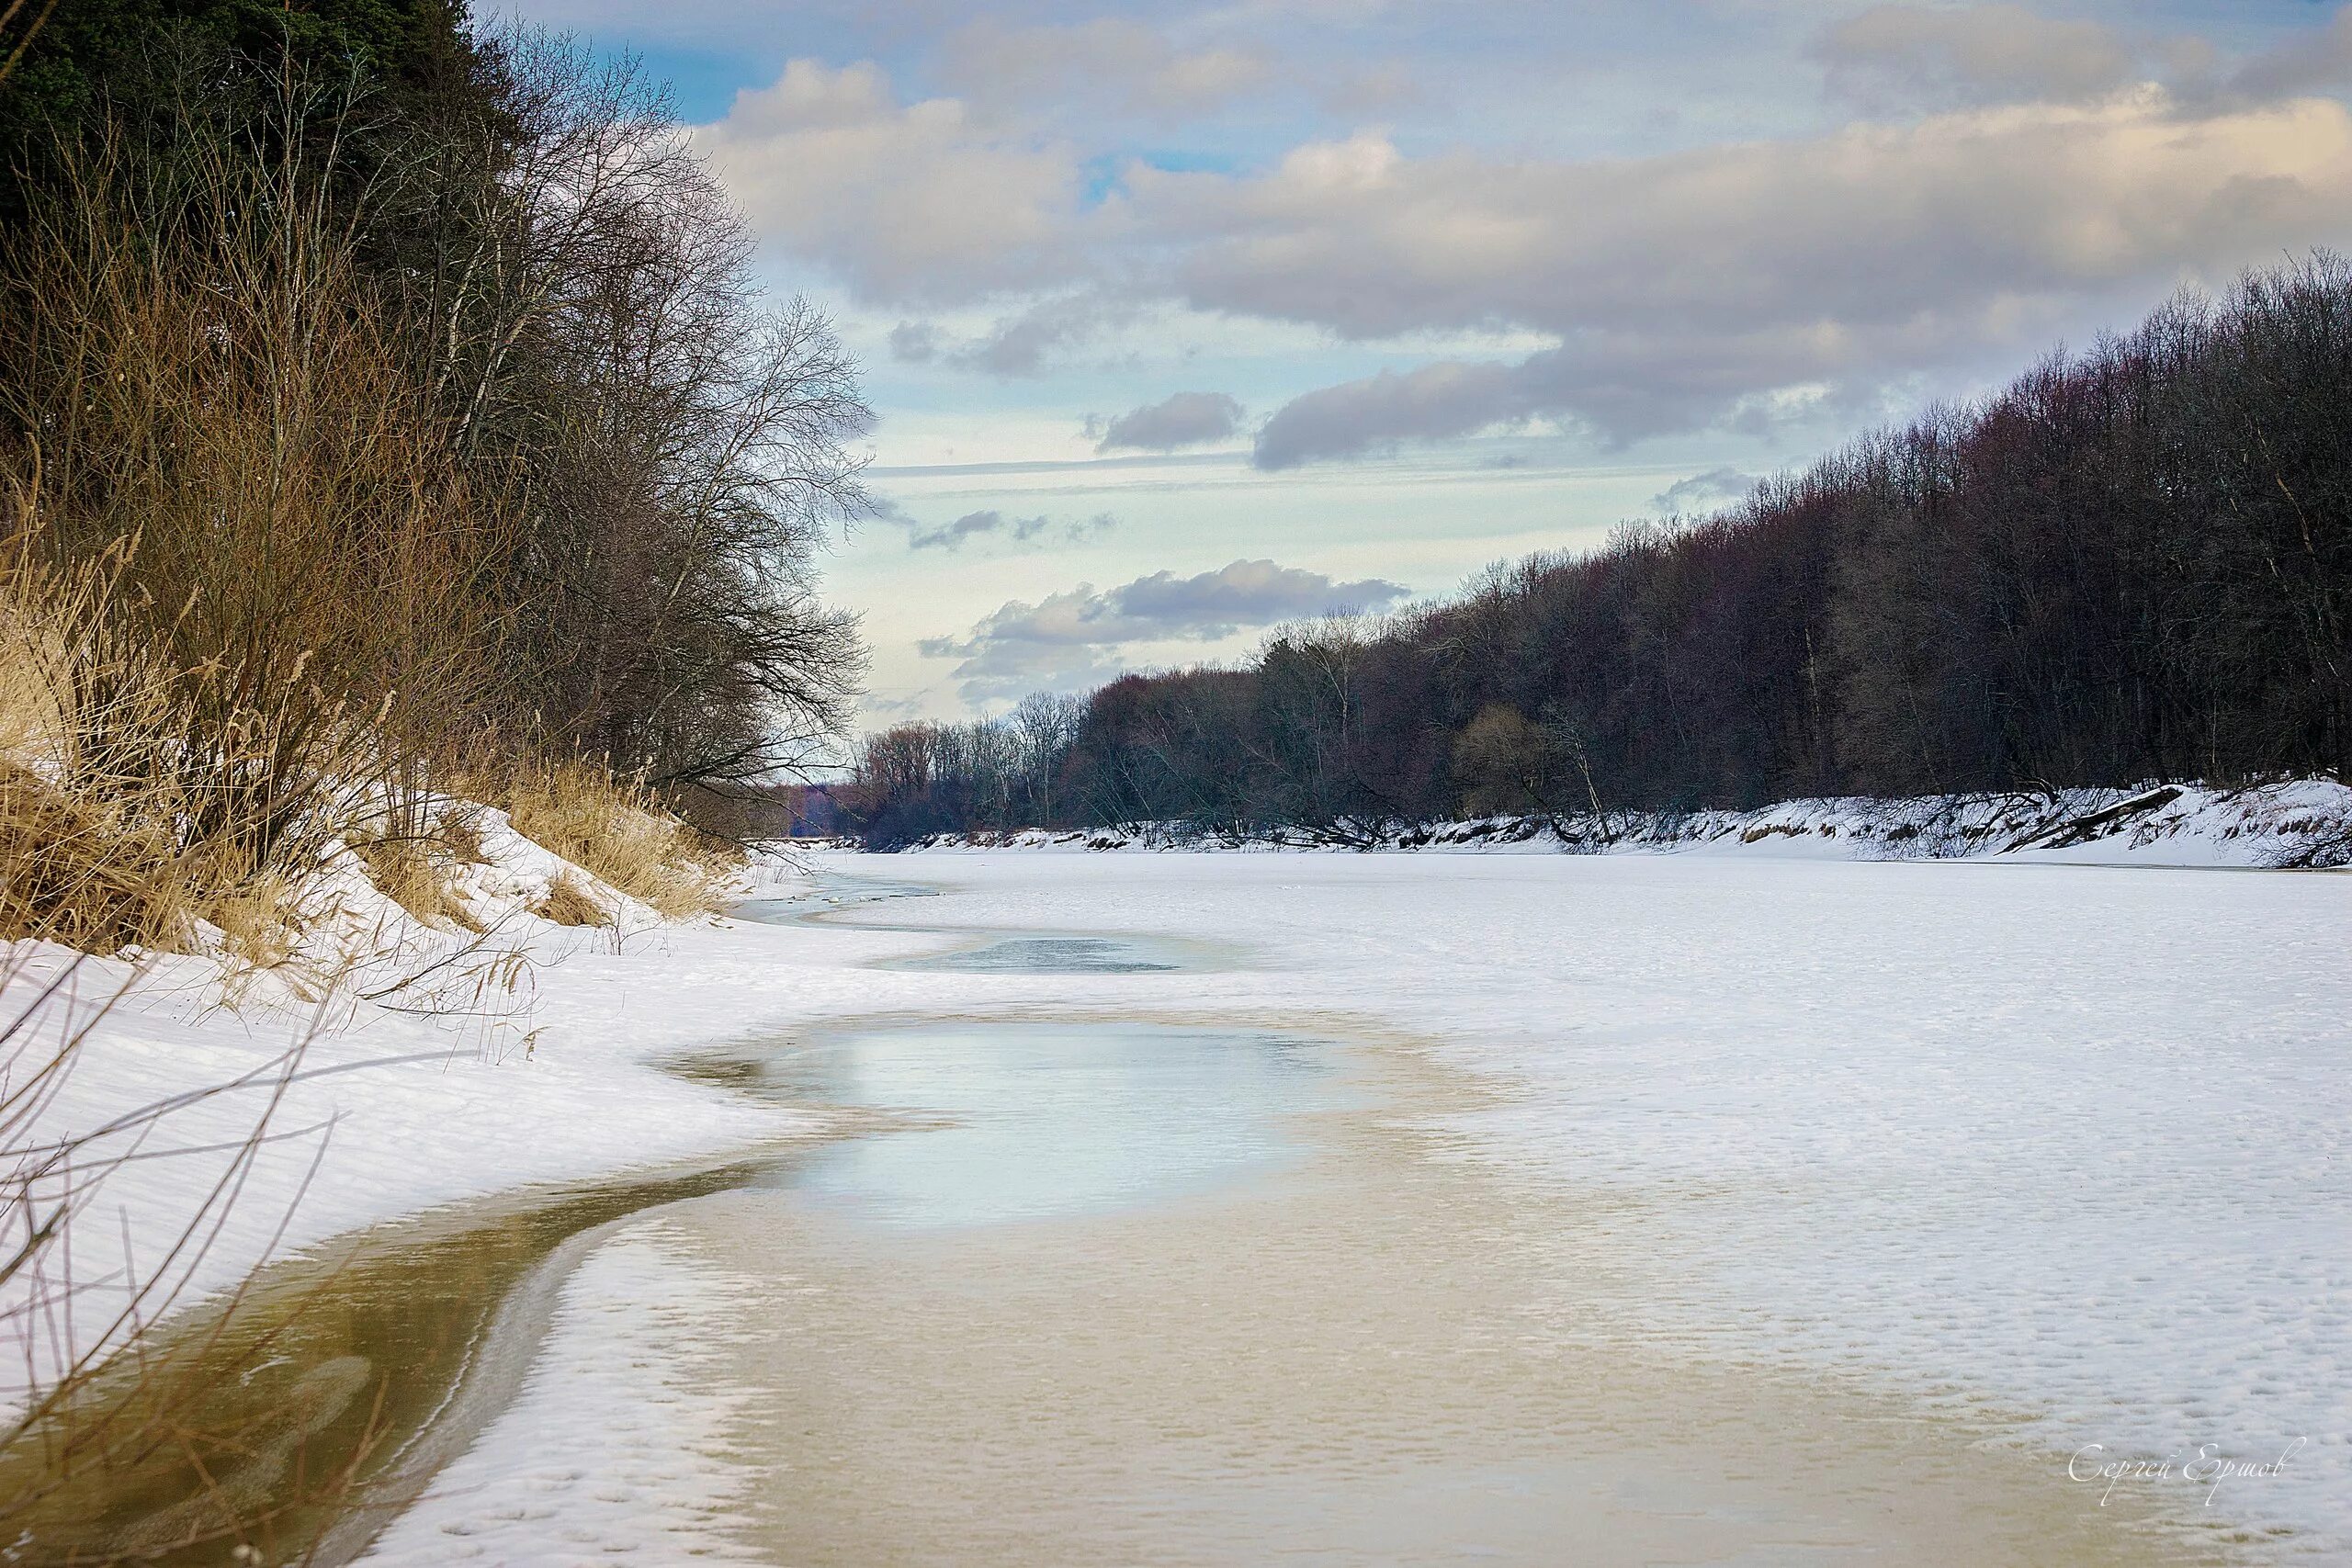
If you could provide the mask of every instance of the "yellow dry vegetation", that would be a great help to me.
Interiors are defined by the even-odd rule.
[[[741,862],[735,847],[701,833],[662,807],[651,792],[592,765],[566,762],[539,767],[520,773],[500,792],[516,831],[649,906],[667,919],[681,919],[714,911],[721,905],[729,874]]]
[[[441,834],[390,834],[355,839],[350,847],[373,885],[413,918],[429,926],[481,934],[485,928],[464,897],[458,881],[467,858]]]
[[[218,678],[215,671],[178,671],[107,614],[119,560],[56,568],[43,558],[29,525],[0,544],[0,941],[37,936],[100,954],[132,947],[185,951],[203,921],[221,929],[232,955],[257,965],[283,960],[298,879],[288,871],[311,852],[335,798],[317,771],[342,761],[332,726],[288,725],[284,702],[247,710],[209,736],[199,732],[198,689]]]
[[[599,926],[612,923],[615,915],[597,900],[585,885],[566,871],[553,878],[541,900],[535,906],[533,913],[552,923],[569,927]]]

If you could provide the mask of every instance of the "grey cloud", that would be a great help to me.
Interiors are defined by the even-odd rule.
[[[1227,394],[1214,392],[1179,392],[1157,403],[1143,405],[1101,424],[1095,450],[1104,454],[1119,450],[1163,452],[1229,440],[1238,434],[1245,412],[1241,404]],[[1094,422],[1090,420],[1088,434],[1097,434]]]
[[[2270,97],[2339,88],[2352,82],[2352,6],[2346,6],[2314,35],[2249,59],[2232,77],[2232,84],[2239,92],[2259,97]]]
[[[933,323],[900,321],[888,333],[888,349],[893,359],[900,362],[917,364],[929,363],[940,354],[940,334]]]
[[[991,19],[974,22],[947,39],[944,62],[946,73],[976,100],[1034,111],[1048,104],[1066,116],[1078,109],[1114,114],[1142,112],[1162,116],[1198,112],[1263,84],[1270,76],[1270,62],[1254,48],[1217,47],[1183,50],[1159,29],[1133,17],[1098,17],[1079,22],[1011,27]]]
[[[1135,581],[1111,594],[1120,615],[1129,620],[1167,629],[1159,634],[1215,638],[1244,626],[1261,626],[1319,614],[1383,608],[1408,596],[1404,586],[1376,578],[1341,583],[1317,572],[1283,567],[1264,558],[1235,561],[1216,571],[1180,579],[1165,570]]]
[[[1469,434],[1492,424],[1524,417],[1531,412],[1520,372],[1504,365],[1444,362],[1401,373],[1384,369],[1372,378],[1307,392],[1276,411],[1258,434],[1251,461],[1261,469],[1283,469],[1320,458],[1352,455],[1409,439],[1438,439]]]
[[[1046,373],[1057,358],[1080,346],[1101,332],[1134,317],[1134,306],[1091,292],[1050,296],[996,321],[986,333],[959,341],[931,321],[901,321],[887,337],[891,358],[906,364],[938,364],[1004,377],[1033,377]]]
[[[1050,519],[1043,515],[1026,518],[1010,518],[999,510],[984,510],[968,513],[937,527],[911,531],[908,541],[911,549],[940,548],[959,549],[966,541],[977,536],[1003,535],[1022,543],[1037,536],[1050,525]]]
[[[1661,513],[1673,513],[1740,499],[1747,495],[1761,481],[1760,477],[1724,466],[1677,480],[1651,499],[1651,507]]]
[[[970,512],[944,524],[927,527],[893,508],[893,519],[908,528],[910,548],[917,550],[932,548],[956,550],[974,538],[1004,538],[1019,546],[1050,536],[1058,542],[1080,543],[1114,528],[1117,520],[1108,512],[1057,524],[1048,516],[1014,517],[994,509]]]
[[[1990,4],[1958,10],[1909,4],[1881,4],[1833,24],[1817,35],[1810,52],[1826,66],[1831,90],[1876,108],[1901,110],[1928,106],[2033,100],[2077,101],[2103,96],[2132,81],[2139,62],[2132,40],[2098,22],[2046,17],[2018,4]]]
[[[1262,627],[1325,613],[1382,609],[1408,597],[1408,588],[1382,579],[1339,581],[1325,574],[1261,559],[1235,561],[1216,570],[1182,578],[1166,570],[1104,591],[1084,584],[1035,602],[1010,601],[962,636],[927,638],[917,645],[922,656],[961,660],[954,673],[968,699],[1001,694],[1023,682],[1080,671],[1088,684],[1117,667],[1116,651],[1127,644],[1170,641],[1213,641],[1246,628]],[[1071,689],[1080,679],[1070,676],[1058,689]]]
[[[1392,448],[1403,443],[1448,439],[1537,420],[1555,420],[1614,446],[1678,430],[1723,425],[1761,434],[1816,412],[1826,400],[1850,411],[1852,395],[1824,382],[1852,365],[1838,337],[1801,331],[1736,333],[1578,333],[1569,344],[1512,362],[1442,361],[1401,372],[1391,370],[1303,394],[1277,411],[1260,430],[1251,462],[1268,471]],[[1812,396],[1776,400],[1770,390],[1814,382]]]
[[[1402,62],[1390,61],[1361,70],[1343,78],[1325,93],[1325,103],[1333,112],[1357,121],[1384,118],[1422,103],[1424,92],[1413,71]]]
[[[958,367],[1004,377],[1035,377],[1045,373],[1055,360],[1106,330],[1133,318],[1135,306],[1091,291],[1050,297],[995,321],[986,334],[953,345],[928,326],[920,343],[924,355]],[[895,352],[899,335],[895,330],[891,337]]]
[[[1546,416],[1575,423],[1613,447],[1674,431],[1720,427],[1762,436],[1804,421],[1827,408],[1854,412],[1869,402],[1868,377],[1893,364],[1949,353],[1957,342],[1983,333],[1985,323],[1971,319],[1963,326],[1933,317],[1894,323],[1868,334],[1806,324],[1720,332],[1578,333],[1559,348],[1534,355],[1515,367],[1515,386],[1531,416]]]
[[[959,365],[1003,376],[1033,376],[1041,373],[1050,354],[1084,340],[1105,322],[1106,311],[1100,301],[1082,297],[1049,300],[998,322],[988,337],[957,351],[953,357]]]

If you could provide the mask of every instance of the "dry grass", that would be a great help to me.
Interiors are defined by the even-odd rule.
[[[0,940],[43,936],[88,952],[107,953],[133,945],[175,948],[186,945],[196,918],[195,888],[175,856],[170,827],[133,802],[110,801],[93,792],[57,787],[19,763],[0,761]]]
[[[674,920],[714,911],[722,906],[729,875],[741,861],[733,847],[702,834],[662,806],[650,792],[616,779],[603,769],[581,763],[560,763],[526,772],[500,791],[515,830]]]
[[[122,766],[125,737],[163,737],[172,731],[175,704],[165,671],[108,637],[96,622],[108,583],[94,570],[62,578],[28,561],[21,542],[0,574],[0,939],[45,936],[90,952],[110,953],[130,944],[183,946],[198,917],[197,868],[182,861],[168,781],[139,778]]]
[[[356,840],[350,846],[374,886],[419,921],[435,928],[480,934],[486,929],[471,909],[458,885],[459,874],[469,858],[440,833],[416,836],[395,834]],[[471,862],[479,863],[479,836],[470,840],[476,852]]]
[[[484,865],[491,863],[482,831],[481,814],[478,809],[459,803],[447,803],[435,827],[437,840],[455,862],[463,865]]]
[[[177,670],[145,641],[138,618],[119,613],[127,551],[96,563],[51,565],[29,497],[18,496],[19,529],[0,544],[0,939],[43,937],[88,952],[195,949],[206,925],[218,929],[229,956],[250,968],[277,968],[294,957],[301,930],[296,908],[345,844],[379,889],[426,926],[478,933],[483,928],[458,888],[462,870],[487,858],[477,816],[422,790],[392,788],[381,759],[387,742],[299,679],[255,688],[241,671],[216,662]],[[716,909],[737,861],[733,847],[697,832],[647,792],[589,764],[570,762],[505,771],[505,783],[481,791],[506,804],[516,830],[672,919]],[[539,912],[561,924],[609,924],[616,915],[575,882],[560,882]],[[255,700],[226,701],[224,682]]]
[[[360,842],[370,876],[430,923],[468,923],[445,874],[464,844],[401,845],[417,830],[428,760],[451,750],[496,700],[498,626],[479,572],[507,534],[502,515],[475,501],[366,280],[316,179],[249,166],[234,147],[198,144],[167,192],[130,142],[104,138],[72,165],[66,188],[0,244],[14,286],[0,335],[0,502],[10,513],[0,547],[0,937],[41,936],[92,953],[193,947],[208,923],[226,933],[231,956],[264,966],[284,962],[297,943],[294,912],[347,842]]]
[[[460,885],[467,865],[489,865],[489,852],[482,842],[482,814],[477,807],[413,791],[396,797],[371,831],[350,840],[350,850],[379,891],[427,926],[481,936],[484,927]]]
[[[544,897],[534,908],[533,913],[554,924],[570,927],[605,926],[614,923],[615,914],[602,905],[581,881],[568,873],[560,873],[550,883]]]
[[[302,930],[296,889],[284,876],[269,872],[216,895],[208,901],[207,919],[220,931],[223,953],[235,964],[252,971],[285,971],[297,961]],[[320,987],[297,987],[304,995],[320,995]]]
[[[333,703],[297,682],[255,686],[221,663],[176,669],[118,613],[125,550],[96,562],[51,566],[29,495],[17,495],[17,528],[0,543],[0,939],[41,938],[100,954],[132,947],[186,952],[208,922],[226,933],[231,956],[255,964],[283,962],[294,896],[320,870],[358,807],[345,780],[359,760],[358,739]],[[254,702],[222,705],[222,686],[243,684]]]
[[[479,808],[463,802],[429,796],[397,802],[369,834],[354,839],[349,845],[374,886],[419,921],[435,928],[481,935],[487,929],[465,895],[461,881],[467,867],[490,864]]]

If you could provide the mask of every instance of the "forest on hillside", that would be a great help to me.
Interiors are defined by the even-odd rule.
[[[723,822],[729,799],[838,740],[863,660],[852,621],[818,600],[811,555],[829,524],[866,505],[851,445],[870,424],[849,360],[815,309],[761,297],[750,238],[657,87],[632,63],[535,30],[476,25],[457,0],[91,0],[9,6],[0,25],[0,931],[94,947],[164,943],[254,898],[283,910],[346,842],[371,846],[370,866],[463,852],[433,837],[430,803],[455,795],[512,807],[601,793]]]
[[[841,800],[870,844],[888,848],[937,831],[1177,822],[1241,837],[1277,829],[1362,842],[1379,830],[1467,814],[1749,807],[1789,797],[2016,790],[2352,773],[2352,264],[2322,253],[2242,278],[2222,299],[2184,291],[2130,333],[2043,360],[1995,396],[1875,433],[1713,516],[1627,523],[1589,554],[1542,554],[1491,569],[1453,598],[1382,618],[1334,617],[1280,629],[1244,664],[1128,675],[1081,698],[1037,696],[1004,717],[967,725],[905,725],[868,739]]]

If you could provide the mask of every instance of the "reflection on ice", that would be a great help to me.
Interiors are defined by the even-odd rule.
[[[1283,1118],[1330,1100],[1331,1078],[1308,1045],[1263,1034],[1119,1023],[929,1024],[850,1034],[779,1066],[778,1077],[833,1101],[936,1119],[938,1123],[841,1142],[789,1174],[792,1187],[879,1223],[910,1227],[955,1227],[1104,1212],[1199,1190],[1285,1160],[1293,1147]]]
[[[1000,974],[1131,974],[1192,971],[1225,966],[1222,959],[1197,944],[1154,937],[1067,935],[1035,931],[1002,934],[976,946],[916,958],[879,961],[873,966],[900,970]],[[937,888],[911,882],[828,874],[817,877],[803,892],[742,901],[729,911],[734,918],[754,923],[782,925],[821,923],[829,917],[867,904],[935,896]],[[859,921],[862,929],[925,931],[949,928]]]
[[[1066,974],[1121,974],[1170,972],[1182,967],[1172,952],[1153,955],[1154,949],[1141,942],[1097,938],[1053,937],[1016,937],[996,942],[978,948],[903,961],[892,966],[910,970],[993,973]]]
[[[938,889],[928,885],[879,878],[825,875],[813,879],[810,886],[800,892],[740,901],[728,911],[733,918],[759,924],[790,925],[809,921],[835,912],[870,903],[934,896]]]

